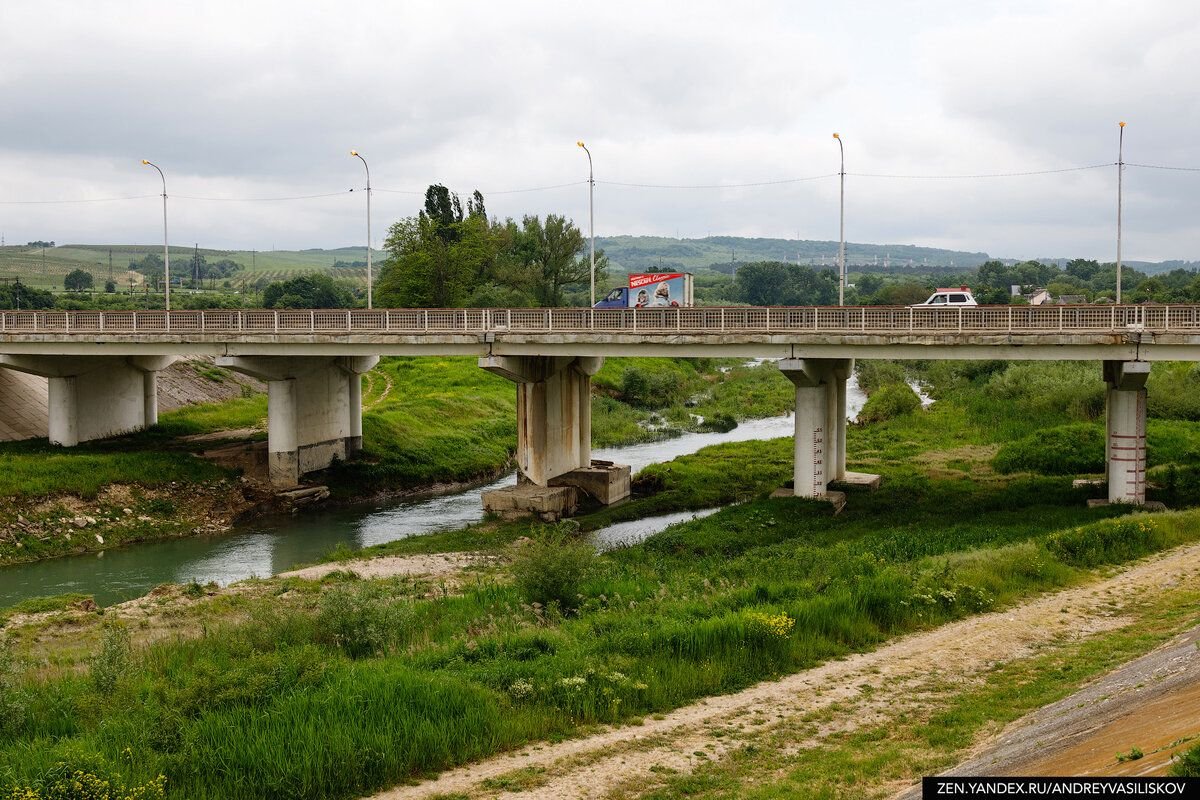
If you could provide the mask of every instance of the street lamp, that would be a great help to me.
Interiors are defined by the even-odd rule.
[[[169,253],[167,221],[167,197],[165,180],[165,176],[160,167],[150,161],[143,159],[141,164],[153,167],[159,172],[162,183],[164,242],[164,266],[165,288],[165,310],[170,311],[170,286]]]
[[[839,306],[844,306],[844,292],[846,283],[845,260],[844,208],[845,171],[843,142],[839,134],[835,132],[832,137],[838,142],[841,157],[840,180],[840,239],[838,263],[839,267],[839,287],[838,302]]]
[[[589,164],[589,218],[590,240],[590,271],[591,277],[590,292],[591,306],[594,307],[596,302],[595,293],[595,244],[594,221],[594,178],[592,158],[590,152],[583,141],[577,141],[577,146],[584,150],[587,155]]]
[[[372,283],[371,236],[371,189],[369,167],[364,157],[359,154],[357,150],[350,150],[351,155],[360,159],[366,168],[367,219],[367,309],[373,309]]]
[[[1123,134],[1126,123],[1122,120],[1119,125],[1118,185],[1117,230],[1116,273],[1116,303],[1121,305],[1122,299],[1122,212],[1123,168]]]

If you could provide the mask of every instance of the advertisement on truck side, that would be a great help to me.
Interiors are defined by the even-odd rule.
[[[678,307],[690,304],[688,280],[691,276],[685,273],[654,273],[650,274],[629,274],[629,307],[643,308],[650,307]]]

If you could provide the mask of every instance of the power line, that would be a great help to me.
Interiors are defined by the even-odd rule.
[[[704,184],[682,185],[652,184],[618,182],[612,181],[596,181],[596,183],[614,186],[636,188],[667,189],[727,189],[757,187],[788,184],[825,179],[837,176],[838,172],[821,175],[766,181],[732,184]]]
[[[263,202],[286,201],[302,200],[322,198],[346,195],[354,189],[338,192],[319,194],[295,196],[242,198],[234,197],[213,197],[178,195],[170,195],[176,199],[181,199],[203,201],[253,202]]]
[[[853,177],[908,179],[977,179],[1031,176],[1082,171],[1104,168],[1115,166],[1115,162],[1108,163],[1044,170],[995,173],[967,174],[936,174],[924,175],[902,174],[858,173],[846,173]]]
[[[1129,162],[1125,162],[1125,166],[1129,166],[1143,168],[1163,170],[1179,171],[1196,172],[1200,172],[1200,168],[1192,167],[1169,166],[1159,165],[1140,164]]]
[[[71,204],[82,203],[111,202],[144,199],[161,196],[156,194],[145,195],[102,198],[69,199],[63,200],[6,200],[0,201],[0,204],[8,205],[45,204]]]

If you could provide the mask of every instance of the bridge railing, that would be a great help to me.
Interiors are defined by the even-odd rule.
[[[506,332],[683,333],[687,332],[846,333],[959,333],[1126,332],[1130,330],[1200,332],[1200,305],[990,306],[947,308],[915,307],[710,307],[615,309],[565,308],[477,309],[286,309],[95,311],[0,311],[0,334],[136,335],[141,334],[425,334]]]

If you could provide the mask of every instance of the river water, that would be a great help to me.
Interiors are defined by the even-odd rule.
[[[0,608],[31,597],[77,592],[93,596],[98,604],[107,605],[140,596],[162,583],[213,582],[224,585],[253,576],[267,577],[322,557],[339,544],[356,549],[431,532],[458,529],[483,519],[481,492],[515,483],[514,473],[492,483],[441,496],[390,501],[381,505],[361,505],[288,517],[257,520],[228,533],[144,543],[98,552],[0,568]],[[691,433],[658,442],[593,450],[593,457],[630,465],[634,474],[651,463],[663,462],[717,443],[793,436],[793,417],[787,416],[745,421],[727,433]],[[611,526],[592,535],[601,549],[642,539],[670,525],[695,516],[697,512],[685,512]],[[853,420],[866,400],[852,376],[848,384],[848,416]]]

